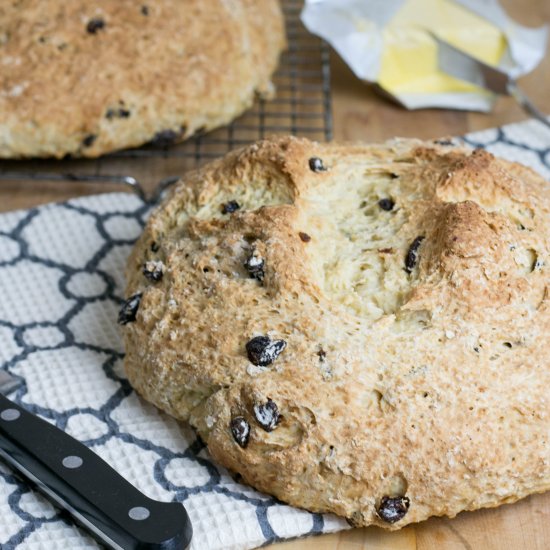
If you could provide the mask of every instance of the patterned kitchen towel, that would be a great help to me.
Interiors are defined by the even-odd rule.
[[[194,527],[193,549],[247,549],[282,539],[348,528],[346,521],[331,515],[313,514],[287,506],[234,480],[225,469],[214,463],[192,429],[168,417],[136,396],[129,386],[122,370],[123,347],[115,320],[124,294],[123,272],[126,259],[147,218],[149,209],[133,195],[122,193],[88,197],[42,207],[0,215],[0,366],[26,381],[11,398],[88,445],[145,494],[154,499],[184,502]],[[0,462],[0,545],[1,549],[40,550],[99,548],[93,540]],[[484,147],[500,156],[529,165],[550,180],[550,131],[535,120],[467,135],[464,140],[472,146]]]

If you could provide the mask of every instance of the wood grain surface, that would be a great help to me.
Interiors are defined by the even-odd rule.
[[[269,547],[273,550],[490,550],[550,550],[550,493],[527,498],[515,504],[493,509],[464,513],[453,519],[434,518],[414,526],[409,526],[400,531],[389,533],[377,528],[353,529],[339,533],[275,544]],[[333,54],[332,100],[334,119],[334,136],[336,140],[380,141],[395,136],[429,138],[462,134],[526,119],[526,114],[509,98],[500,98],[491,114],[469,113],[436,109],[408,112],[375,94],[368,86],[358,81],[339,59]],[[0,182],[0,211],[29,207],[46,202],[64,200],[75,196],[98,192],[97,186],[78,183],[68,186],[53,182]],[[521,23],[532,26],[550,22],[550,0],[501,0],[507,11]],[[550,56],[547,56],[537,69],[519,82],[541,110],[550,114]],[[142,173],[155,182],[167,172],[166,161],[155,159],[142,167]],[[120,190],[115,187],[106,186],[103,190]],[[29,167],[36,167],[35,163],[28,163]]]

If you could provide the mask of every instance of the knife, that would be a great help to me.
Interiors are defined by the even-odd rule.
[[[65,509],[96,539],[109,548],[119,550],[182,550],[189,547],[192,535],[191,522],[183,505],[175,502],[167,503],[152,500],[141,493],[97,455],[84,445],[53,425],[27,411],[3,395],[14,390],[21,384],[21,380],[4,371],[0,371],[0,456],[32,482],[55,503]]]
[[[430,33],[438,45],[438,66],[440,70],[459,79],[469,82],[500,95],[510,95],[530,115],[548,127],[550,127],[550,122],[544,114],[535,106],[531,100],[519,87],[515,79],[510,76],[504,69],[487,64],[442,39],[433,33]]]

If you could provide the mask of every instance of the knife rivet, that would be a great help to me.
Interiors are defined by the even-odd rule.
[[[13,421],[19,418],[20,417],[20,413],[17,409],[13,409],[9,408],[10,409],[6,409],[0,413],[0,417],[2,420],[9,421]]]
[[[137,521],[141,521],[146,519],[150,516],[150,512],[147,508],[143,507],[134,507],[130,509],[128,514],[130,518]]]
[[[69,469],[75,469],[80,467],[83,463],[83,461],[81,457],[75,456],[66,456],[62,461],[63,466]]]

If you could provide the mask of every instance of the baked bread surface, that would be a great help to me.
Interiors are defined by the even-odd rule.
[[[374,524],[393,529],[437,515],[453,516],[461,511],[501,505],[550,488],[549,310],[550,192],[548,184],[531,169],[493,157],[489,152],[414,140],[394,140],[382,145],[320,144],[294,138],[271,139],[232,153],[186,176],[151,217],[130,258],[127,269],[127,297],[135,297],[122,313],[126,350],[125,366],[130,382],[143,397],[197,429],[215,460],[241,475],[246,482],[293,505],[320,512],[335,512],[357,526]]]
[[[175,143],[199,131],[205,131],[227,123],[250,107],[256,94],[268,96],[273,93],[271,78],[285,43],[283,18],[278,0],[157,0],[153,1],[117,0],[20,0],[0,2],[0,158],[81,156],[94,157],[118,149],[139,146],[150,141],[160,145]]]

